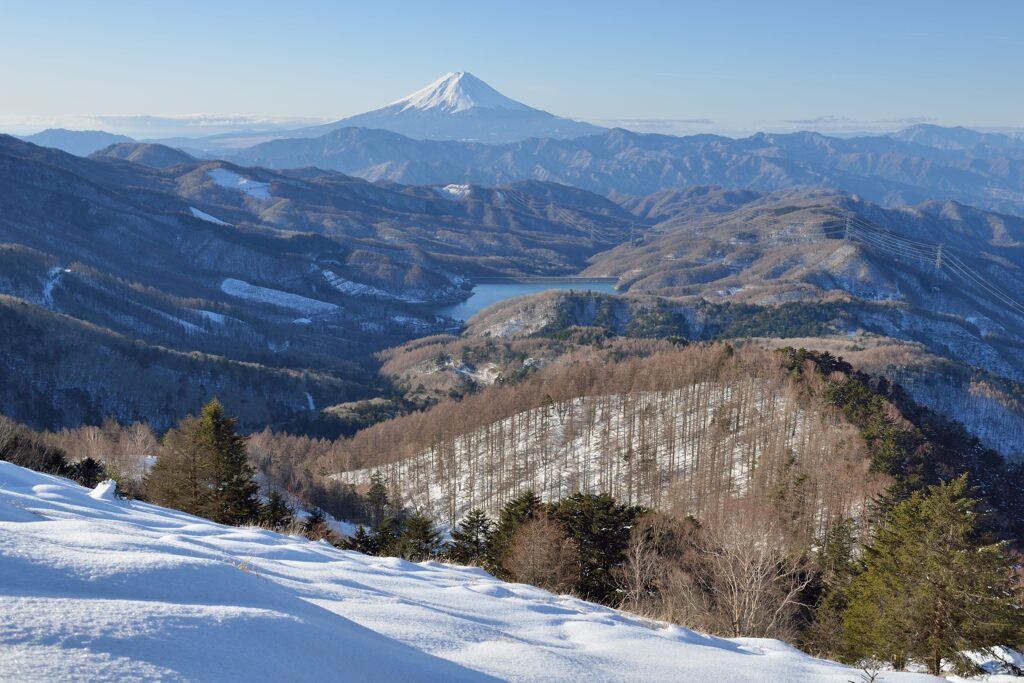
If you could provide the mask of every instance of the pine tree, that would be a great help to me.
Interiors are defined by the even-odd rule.
[[[91,457],[87,457],[70,467],[70,477],[85,487],[93,488],[108,476],[104,465]]]
[[[314,507],[309,513],[307,518],[303,525],[303,534],[311,540],[330,539],[332,533],[328,524],[325,512],[318,507]]]
[[[346,549],[353,550],[368,555],[378,555],[379,548],[373,535],[364,526],[360,525],[356,530],[354,535],[346,540],[345,545]]]
[[[981,530],[985,515],[968,487],[967,474],[954,480],[916,492],[893,508],[865,551],[862,573],[853,581],[849,593],[849,606],[843,616],[843,637],[849,657],[882,659],[903,670],[911,659],[923,661],[933,675],[939,675],[943,659],[965,665],[961,652],[1016,642],[1024,633],[1015,598],[1011,562],[1004,543],[996,542]]]
[[[249,522],[258,517],[258,486],[254,478],[254,471],[248,462],[244,438],[236,432],[237,419],[226,416],[223,406],[217,399],[213,399],[202,409],[197,437],[200,445],[207,453],[204,468],[214,493],[209,499],[206,514],[209,518],[221,523],[237,525]]]
[[[377,554],[384,556],[400,556],[400,547],[399,540],[404,530],[403,521],[395,517],[385,517],[380,524],[375,527],[373,532],[372,541],[377,550]]]
[[[266,503],[261,506],[260,513],[260,522],[264,525],[275,530],[280,530],[289,526],[293,519],[294,511],[287,503],[278,491],[275,489],[270,494]]]
[[[146,478],[146,496],[155,503],[205,517],[220,523],[238,525],[256,520],[259,511],[258,490],[252,467],[248,463],[244,439],[235,432],[236,420],[226,416],[219,401],[213,400],[204,407],[200,417],[187,417],[165,435],[157,462]]]
[[[841,656],[843,649],[843,614],[848,605],[848,591],[857,571],[854,554],[857,543],[854,522],[849,519],[844,519],[832,526],[819,541],[815,560],[818,573],[813,589],[816,594],[813,620],[801,636],[802,648],[815,655],[831,658]]]
[[[638,517],[644,513],[644,508],[619,504],[609,493],[591,494],[578,493],[558,502],[553,509],[554,518],[562,524],[570,538],[576,543],[580,561],[578,592],[585,598],[600,601],[608,601],[616,587],[614,569],[622,563],[626,549],[629,544],[631,529]]]
[[[462,564],[480,564],[484,562],[494,524],[484,511],[477,508],[470,511],[451,533],[452,541],[450,556],[453,561]]]
[[[421,562],[436,556],[442,551],[442,545],[441,536],[430,517],[418,513],[409,516],[405,521],[397,543],[398,550],[397,554],[405,559],[416,562]]]
[[[378,527],[383,521],[389,505],[388,493],[382,476],[380,472],[376,472],[371,475],[371,484],[366,496],[369,508],[372,527]]]

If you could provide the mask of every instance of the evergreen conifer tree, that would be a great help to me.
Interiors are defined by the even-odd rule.
[[[195,515],[203,514],[206,499],[211,493],[206,481],[203,460],[206,455],[200,446],[198,436],[199,420],[192,415],[181,420],[176,428],[170,430],[164,435],[157,460],[146,476],[144,486],[147,499],[156,504],[180,510]]]
[[[260,519],[261,523],[274,530],[280,530],[289,526],[293,520],[294,511],[287,503],[279,492],[275,489],[270,494],[266,503],[261,506],[260,515]]]
[[[159,457],[146,479],[146,496],[155,503],[205,517],[220,523],[237,525],[257,520],[259,506],[253,469],[248,463],[244,439],[235,430],[236,420],[226,416],[222,405],[215,398],[204,407],[200,417],[187,417],[165,435]]]
[[[369,512],[372,526],[377,527],[383,522],[389,506],[389,501],[387,489],[382,476],[380,472],[376,472],[371,475],[371,484],[366,496],[369,507]]]
[[[85,487],[93,488],[103,480],[107,474],[106,470],[102,463],[90,457],[87,457],[71,466],[70,477]]]
[[[421,562],[436,556],[442,551],[442,545],[441,536],[430,517],[417,513],[409,516],[404,522],[403,528],[398,540],[398,555],[410,561]]]
[[[200,446],[206,454],[203,468],[213,493],[208,499],[206,514],[209,518],[221,523],[237,525],[246,523],[256,519],[259,511],[258,496],[258,486],[254,478],[254,472],[248,461],[244,438],[236,432],[237,419],[226,416],[223,406],[216,398],[205,405],[200,416],[197,437]]]
[[[939,675],[943,659],[965,665],[961,652],[1018,642],[1024,628],[1014,590],[1012,565],[1004,543],[997,542],[980,530],[984,519],[978,500],[971,495],[966,474],[956,479],[912,494],[909,499],[894,506],[884,524],[878,528],[863,557],[863,570],[850,586],[849,605],[843,616],[843,638],[850,658],[875,658],[890,662],[896,669],[903,669],[911,659],[924,662],[932,675]]]
[[[369,555],[377,555],[379,550],[374,537],[364,526],[360,525],[353,536],[347,539],[345,545],[346,549],[352,550]]]
[[[585,598],[600,601],[608,601],[616,587],[613,570],[621,564],[630,539],[631,530],[637,518],[645,512],[642,507],[619,504],[609,493],[591,494],[578,493],[560,501],[553,508],[554,518],[562,524],[570,538],[576,543],[580,561],[580,572],[577,590]]]
[[[500,569],[502,559],[507,551],[514,535],[520,525],[526,521],[534,518],[544,508],[541,500],[531,489],[507,503],[502,509],[498,521],[490,538],[486,554],[487,563],[491,569],[496,571]]]
[[[326,539],[330,540],[331,532],[330,528],[327,523],[326,513],[318,507],[314,507],[309,513],[307,518],[303,524],[303,534],[311,540],[317,540]]]
[[[484,562],[490,538],[494,524],[484,511],[477,508],[470,511],[451,533],[452,541],[450,552],[451,559],[455,562],[462,564],[480,564]]]
[[[403,521],[395,517],[385,517],[379,525],[375,527],[372,538],[373,543],[377,550],[377,554],[384,556],[396,556],[400,555],[401,550],[399,541],[404,529]]]

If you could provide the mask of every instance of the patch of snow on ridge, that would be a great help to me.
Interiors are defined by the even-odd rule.
[[[203,309],[188,309],[193,313],[197,314],[203,318],[218,325],[224,325],[228,317],[222,314]]]
[[[228,278],[221,283],[221,290],[231,296],[251,301],[270,304],[307,314],[329,313],[338,309],[337,305],[299,295],[251,284],[238,279]]]
[[[255,199],[265,201],[270,199],[269,183],[252,180],[225,168],[217,168],[207,171],[207,175],[218,186],[229,189],[238,190]]]
[[[257,528],[229,527],[138,501],[109,502],[92,498],[89,490],[67,480],[0,462],[0,659],[0,680],[35,681],[205,680],[366,680],[407,683],[434,681],[725,681],[777,683],[843,683],[860,678],[858,671],[833,662],[814,659],[774,640],[717,638],[521,584],[505,583],[476,568],[369,556]],[[915,674],[885,672],[886,683],[910,683],[938,680]]]
[[[360,297],[366,297],[410,303],[422,303],[422,299],[393,294],[382,289],[367,284],[354,282],[343,278],[332,271],[324,269],[321,273],[325,280],[337,291],[343,294]]]
[[[190,212],[193,217],[221,226],[232,227],[232,225],[194,207],[189,207]]]
[[[339,276],[331,270],[322,270],[321,273],[324,278],[333,288],[341,293],[353,296],[364,296],[380,298],[395,298],[394,296],[385,291],[367,284],[358,283],[347,280]]]
[[[434,188],[434,190],[444,198],[454,201],[460,201],[466,198],[470,192],[472,186],[465,184],[448,184],[447,186]]]
[[[42,298],[45,305],[51,309],[55,309],[53,292],[61,277],[65,273],[71,272],[70,269],[57,266],[50,268],[47,273],[47,278],[43,284]]]

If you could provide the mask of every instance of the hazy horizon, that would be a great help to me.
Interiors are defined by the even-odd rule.
[[[138,138],[200,136],[250,128],[283,128],[335,120],[381,107],[453,70],[470,71],[509,97],[559,115],[604,126],[673,134],[714,133],[737,136],[763,131],[815,130],[833,134],[892,131],[920,122],[1002,131],[1023,129],[1024,93],[1017,68],[1024,60],[1024,45],[1015,32],[1024,7],[1011,1],[988,4],[985,13],[953,3],[865,3],[852,8],[797,2],[784,13],[758,3],[732,2],[713,7],[610,2],[588,3],[584,11],[575,5],[526,2],[509,9],[453,1],[428,7],[406,2],[384,8],[345,3],[310,2],[302,13],[283,13],[272,2],[220,3],[213,8],[190,0],[170,6],[108,2],[91,3],[55,2],[42,7],[17,0],[6,3],[7,36],[0,49],[5,64],[18,64],[1,78],[7,106],[0,110],[0,130],[21,135],[52,127],[105,130]]]

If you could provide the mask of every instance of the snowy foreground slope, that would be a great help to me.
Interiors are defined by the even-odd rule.
[[[103,483],[93,492],[68,481],[0,463],[0,680],[36,681],[167,680],[253,681],[262,680],[487,681],[491,680],[596,681],[835,681],[859,680],[858,671],[811,658],[777,641],[714,638],[523,585],[502,583],[479,569],[370,557],[267,531],[226,527],[152,505],[119,500]],[[921,675],[885,673],[885,682],[931,680]]]

